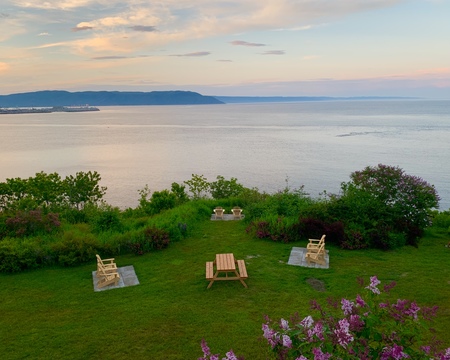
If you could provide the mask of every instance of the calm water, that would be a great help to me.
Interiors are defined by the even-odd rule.
[[[211,182],[220,174],[227,179],[234,177],[245,186],[271,192],[283,189],[288,184],[292,189],[304,185],[306,190],[313,198],[324,190],[333,193],[339,192],[340,183],[349,180],[350,173],[378,163],[400,166],[406,173],[419,176],[435,186],[441,197],[440,210],[450,209],[450,101],[418,101],[354,101],[178,106],[104,107],[100,112],[0,115],[0,183],[11,177],[29,177],[40,171],[58,173],[63,177],[81,171],[95,170],[102,175],[102,185],[107,186],[106,202],[122,208],[136,206],[139,198],[138,190],[147,184],[152,191],[169,189],[172,182],[180,183],[191,178],[191,174],[202,174]]]

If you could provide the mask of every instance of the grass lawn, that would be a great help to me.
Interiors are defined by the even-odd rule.
[[[115,258],[118,266],[134,265],[140,285],[94,293],[91,272],[96,269],[96,258],[90,264],[72,268],[51,268],[10,275],[0,274],[0,353],[2,359],[195,359],[202,356],[200,341],[205,338],[213,353],[223,354],[230,349],[250,360],[267,359],[269,347],[261,340],[263,317],[267,313],[272,319],[286,318],[298,311],[302,317],[309,314],[310,301],[316,299],[323,303],[328,296],[354,298],[360,289],[355,278],[362,276],[366,281],[374,274],[385,284],[393,280],[398,282],[393,294],[399,298],[414,299],[421,305],[438,305],[440,309],[435,324],[439,336],[450,347],[450,249],[443,246],[449,241],[448,236],[428,235],[418,249],[411,247],[385,252],[379,250],[347,251],[328,245],[330,256],[330,269],[313,269],[287,265],[292,246],[305,246],[306,242],[286,244],[275,243],[252,238],[245,233],[245,223],[237,221],[208,221],[198,231],[187,239],[170,245],[169,249],[140,256],[126,256]],[[249,276],[247,289],[238,281],[215,282],[210,290],[206,289],[208,282],[205,278],[205,262],[214,260],[215,253],[233,252],[237,259],[245,259]],[[307,279],[319,279],[325,284],[326,291],[317,291],[307,283]]]

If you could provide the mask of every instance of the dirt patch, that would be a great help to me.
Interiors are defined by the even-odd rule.
[[[311,278],[306,280],[306,282],[314,289],[321,292],[325,292],[326,290],[326,288],[324,282],[320,280],[314,278]]]

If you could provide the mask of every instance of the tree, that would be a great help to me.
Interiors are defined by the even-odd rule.
[[[192,198],[195,199],[199,199],[203,197],[206,197],[206,193],[208,192],[210,188],[210,184],[208,183],[206,178],[202,175],[194,174],[192,174],[192,178],[189,180],[183,182],[189,187],[189,191],[192,193]]]
[[[106,192],[107,188],[99,185],[101,177],[95,170],[94,172],[88,171],[87,173],[83,172],[77,172],[76,176],[70,175],[65,178],[63,184],[68,203],[72,206],[77,208],[78,210],[83,208],[85,204],[89,203],[96,204],[101,200]]]
[[[214,199],[221,199],[238,196],[243,192],[244,186],[238,183],[237,184],[237,179],[232,177],[230,180],[225,180],[224,176],[218,175],[217,177],[217,181],[210,183],[211,194]]]

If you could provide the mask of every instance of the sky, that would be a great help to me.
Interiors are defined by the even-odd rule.
[[[237,96],[407,96],[450,100],[450,0],[129,0],[0,0],[0,95],[42,90],[93,91],[101,90],[136,91],[189,90],[206,95]]]

